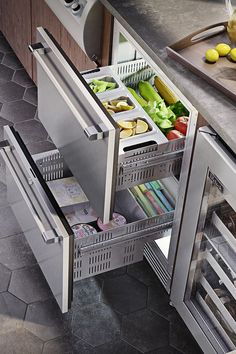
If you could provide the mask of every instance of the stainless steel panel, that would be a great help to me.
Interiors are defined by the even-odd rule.
[[[183,219],[171,294],[171,300],[205,353],[223,354],[235,348],[234,336],[235,326],[235,318],[227,312],[222,302],[217,296],[217,287],[224,290],[230,300],[230,293],[235,293],[232,281],[229,277],[230,267],[227,261],[232,259],[231,253],[235,255],[235,250],[231,249],[217,229],[215,234],[209,232],[208,224],[212,222],[211,216],[216,206],[224,200],[235,210],[236,192],[235,178],[236,174],[236,162],[235,158],[210,128],[202,128],[198,134],[191,173]],[[205,309],[209,306],[201,306],[209,297],[218,311],[224,313],[226,323],[233,327],[231,334],[221,320],[215,325],[216,321],[211,321],[211,317],[217,317],[213,306],[207,313]],[[213,254],[218,255],[226,264],[226,274],[221,267],[220,258],[214,258],[204,253],[206,247]],[[202,274],[212,282],[211,288],[203,278]],[[199,301],[198,290],[200,291],[203,301]],[[211,310],[211,316],[207,315]],[[228,335],[223,335],[225,331]],[[213,218],[213,222],[217,221]]]
[[[18,135],[13,129],[5,125],[4,130],[5,139],[7,139],[7,145],[1,147],[0,151],[6,165],[6,180],[8,201],[29,244],[46,279],[62,311],[67,312],[71,304],[73,281],[72,277],[73,269],[73,239],[72,232],[63,215],[59,207],[51,194],[26,148]]]
[[[40,44],[37,46],[32,46],[33,53],[37,59],[38,95],[39,117],[55,144],[63,156],[68,166],[79,182],[98,215],[106,222],[110,221],[113,208],[116,179],[119,136],[119,129],[115,123],[106,111],[98,99],[92,92],[82,76],[72,68],[68,61],[48,34],[42,28],[38,28],[38,40]],[[89,139],[97,139],[92,141]]]

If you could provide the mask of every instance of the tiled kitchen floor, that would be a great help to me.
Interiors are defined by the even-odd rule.
[[[73,306],[68,314],[62,315],[55,302],[44,278],[12,212],[6,202],[6,188],[1,178],[4,166],[1,159],[0,170],[0,354],[67,354],[71,353],[86,354],[136,354],[140,353],[157,354],[198,354],[202,353],[184,324],[176,312],[168,303],[168,298],[164,289],[148,265],[145,261],[95,277],[81,281],[74,286],[74,299]],[[37,115],[37,90],[1,33],[0,36],[0,137],[3,138],[3,126],[7,124],[13,125],[18,130],[31,153],[35,153],[54,148],[45,130],[39,121]]]

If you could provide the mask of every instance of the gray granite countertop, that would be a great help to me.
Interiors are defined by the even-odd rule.
[[[215,130],[236,154],[236,102],[232,100],[184,67],[167,56],[166,50],[166,46],[170,45],[192,33],[208,25],[228,20],[224,5],[224,0],[131,0],[100,0],[114,16],[142,47],[147,53],[161,68],[204,117]],[[236,7],[236,0],[231,1]]]

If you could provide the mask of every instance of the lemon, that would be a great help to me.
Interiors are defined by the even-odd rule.
[[[139,119],[137,121],[136,130],[135,128],[136,134],[141,134],[147,132],[148,128],[148,124],[144,121]]]
[[[227,44],[223,43],[219,43],[215,48],[219,55],[220,56],[227,56],[229,53],[231,49],[231,47]]]
[[[120,128],[127,129],[131,129],[135,128],[136,124],[136,122],[132,121],[119,121],[117,122]]]
[[[208,62],[212,63],[216,62],[219,58],[219,52],[218,54],[217,50],[213,49],[208,49],[205,54],[205,57]]]
[[[120,138],[123,139],[130,137],[133,135],[133,129],[125,129],[121,131],[120,134]]]
[[[230,53],[230,57],[232,61],[236,62],[236,48],[233,48]]]

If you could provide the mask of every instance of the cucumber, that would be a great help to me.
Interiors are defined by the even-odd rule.
[[[163,100],[161,97],[152,86],[148,81],[140,81],[138,85],[139,91],[141,95],[146,101],[151,102],[157,102],[157,104],[163,101]]]
[[[146,100],[145,100],[137,94],[135,90],[129,87],[128,88],[129,91],[137,101],[142,107],[144,107],[148,104]]]

